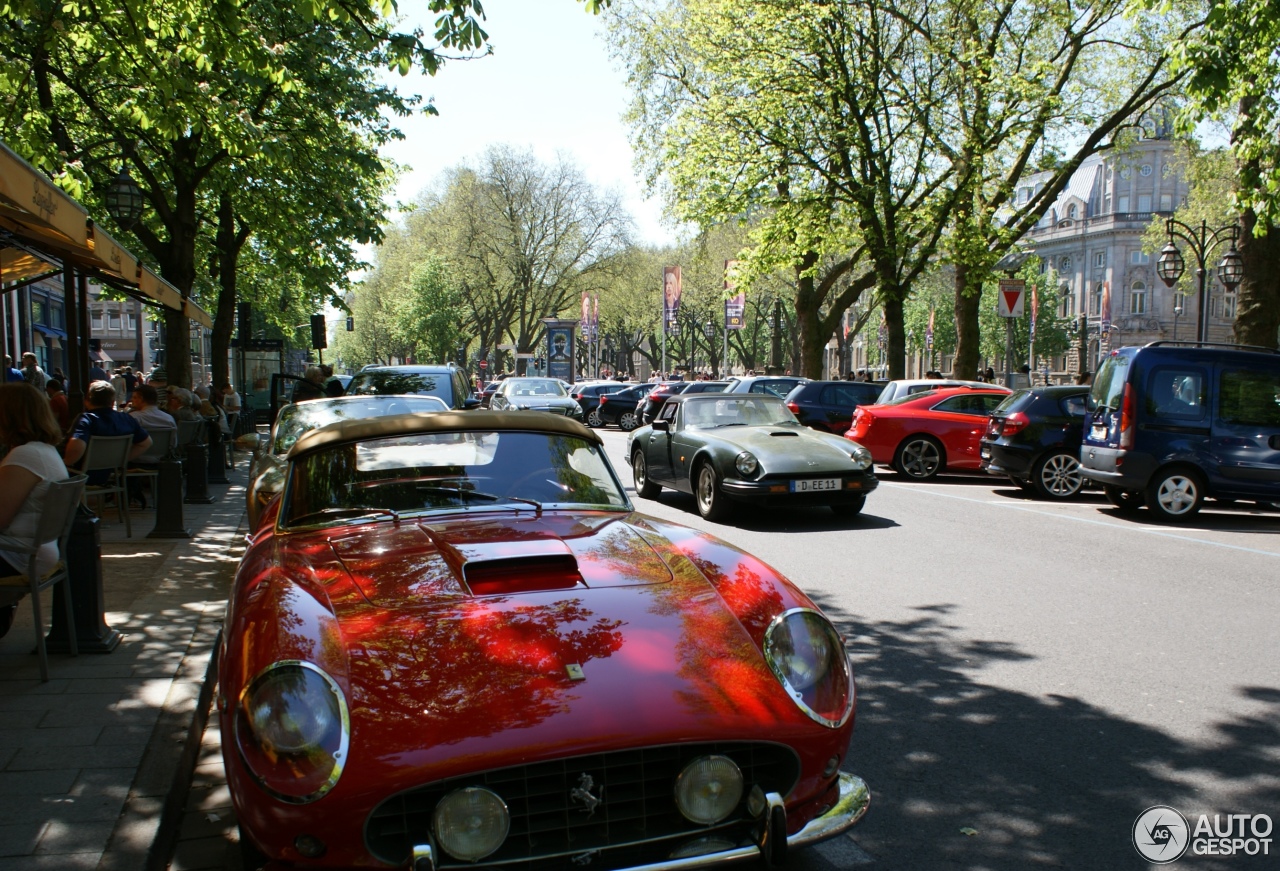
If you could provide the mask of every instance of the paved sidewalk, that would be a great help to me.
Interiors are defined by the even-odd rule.
[[[183,505],[184,524],[194,535],[186,540],[148,539],[156,518],[153,510],[132,512],[133,537],[128,539],[114,509],[103,511],[100,524],[107,623],[124,637],[111,654],[50,655],[50,682],[40,683],[29,600],[20,603],[12,629],[0,642],[0,871],[43,869],[109,871],[148,871],[165,868],[174,849],[209,709],[212,657],[223,617],[229,585],[244,545],[244,487],[248,456],[242,453],[228,476],[232,484],[209,484],[212,505]],[[43,595],[46,620],[51,612],[50,592]]]

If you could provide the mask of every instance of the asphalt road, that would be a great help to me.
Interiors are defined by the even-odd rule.
[[[1142,810],[1169,804],[1196,825],[1199,814],[1266,814],[1280,824],[1280,515],[1243,509],[1206,510],[1191,523],[1175,528],[1117,514],[1099,495],[1062,505],[1034,501],[1017,489],[980,477],[947,477],[930,484],[908,482],[885,470],[861,517],[844,521],[825,509],[773,511],[744,508],[729,525],[703,522],[689,496],[666,491],[656,500],[635,499],[639,510],[713,532],[768,562],[803,588],[845,632],[859,685],[858,720],[847,768],[866,778],[873,792],[872,810],[852,834],[801,856],[802,868],[1001,869],[1053,868],[1120,869],[1149,867],[1131,845],[1131,829]],[[1280,868],[1280,831],[1275,831],[1268,856],[1184,857],[1175,868]],[[629,486],[625,433],[603,432],[611,458]]]

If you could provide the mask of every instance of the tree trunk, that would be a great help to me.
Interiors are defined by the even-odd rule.
[[[896,380],[905,378],[905,359],[906,349],[904,319],[904,303],[901,292],[897,289],[885,294],[884,303],[887,342],[888,380]]]
[[[230,383],[228,364],[230,342],[233,330],[237,297],[238,256],[249,235],[248,230],[236,231],[233,203],[230,194],[224,191],[219,194],[218,221],[215,242],[218,253],[216,269],[219,291],[211,339],[211,371],[214,393],[221,392],[221,385]]]
[[[967,265],[956,263],[955,268],[955,299],[954,310],[957,332],[957,342],[952,374],[954,378],[971,380],[976,377],[980,358],[980,338],[979,315],[981,300],[981,287],[970,287],[970,270]]]
[[[1268,223],[1261,238],[1254,235],[1258,219],[1253,210],[1246,210],[1241,217],[1241,236],[1238,247],[1244,266],[1243,277],[1238,292],[1238,304],[1235,337],[1238,343],[1273,348],[1280,348],[1280,232]]]

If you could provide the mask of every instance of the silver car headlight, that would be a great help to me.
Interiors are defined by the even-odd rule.
[[[873,463],[872,455],[869,450],[857,443],[851,443],[849,448],[850,456],[856,469],[860,471],[865,470],[871,467]]]
[[[852,673],[845,654],[843,643],[833,626],[821,613],[809,608],[796,608],[780,614],[769,626],[764,636],[764,654],[767,664],[796,704],[813,720],[831,728],[842,726],[852,713],[855,693]]]
[[[263,788],[283,801],[299,804],[317,800],[335,785],[342,772],[349,739],[349,715],[343,692],[330,676],[311,663],[284,659],[271,665],[252,680],[242,693],[234,720],[236,742],[247,769]]]
[[[719,755],[711,755],[697,758],[689,763],[677,778],[675,790],[675,797],[678,808],[687,819],[698,825],[713,825],[726,819],[740,803],[744,789],[744,778],[737,764],[730,758]]]
[[[743,451],[736,456],[735,463],[735,467],[739,473],[745,477],[749,477],[755,474],[759,467],[758,459],[748,451]]]
[[[482,787],[468,787],[451,792],[437,805],[434,815],[434,828],[440,846],[451,855],[460,860],[473,862],[490,855],[501,847],[509,832],[510,816],[506,803],[495,793]]]

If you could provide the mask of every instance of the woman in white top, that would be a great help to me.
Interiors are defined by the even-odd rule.
[[[30,383],[17,382],[0,385],[0,443],[9,449],[0,463],[0,576],[26,574],[27,555],[5,550],[5,543],[29,544],[33,540],[50,482],[65,480],[69,475],[56,445],[61,441],[61,432],[47,400]],[[57,560],[57,543],[47,543],[37,555],[37,573],[42,575],[52,569]],[[0,636],[7,632],[12,620],[16,602],[0,602]]]

